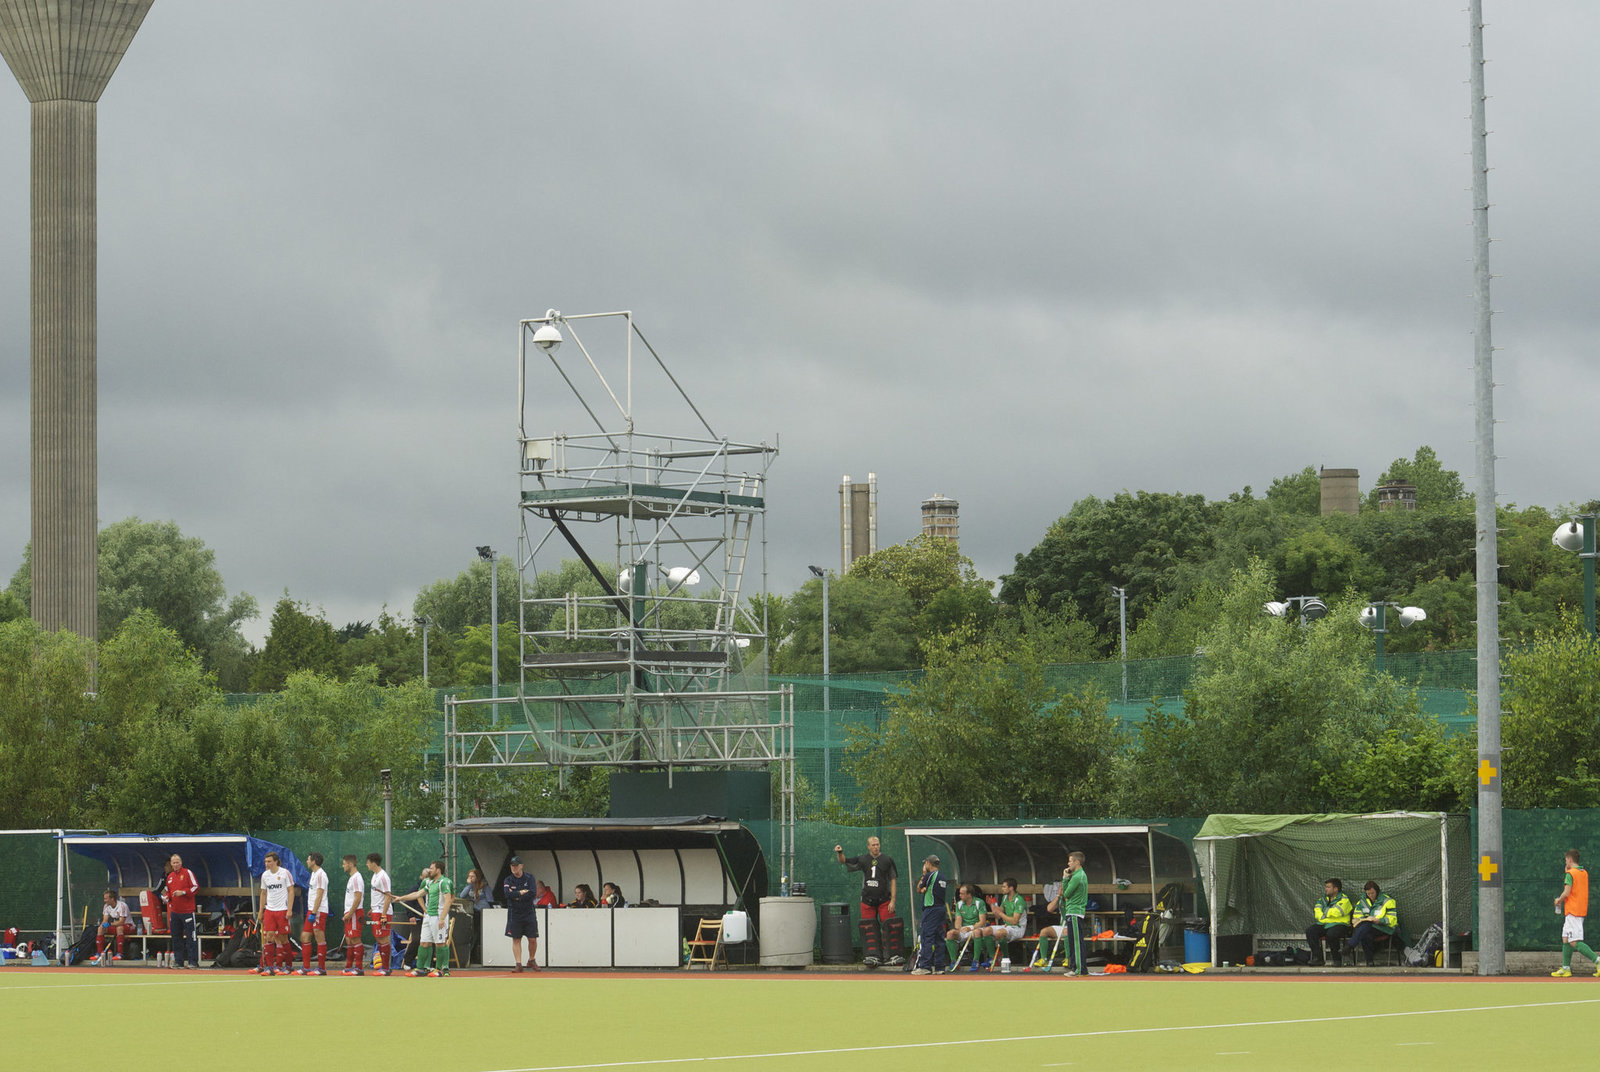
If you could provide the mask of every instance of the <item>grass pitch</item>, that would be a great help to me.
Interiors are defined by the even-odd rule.
[[[235,972],[9,968],[0,973],[0,1015],[10,1067],[32,1070],[83,1068],[90,1047],[99,1053],[91,1062],[123,1070],[263,1066],[309,1059],[370,1068],[425,1068],[432,1072],[719,1067],[827,1072],[994,1068],[1128,1069],[1135,1067],[1262,1069],[1351,1063],[1403,1069],[1553,1067],[1600,1028],[1600,980],[1580,976],[1569,980],[1272,979],[1232,977],[1084,978],[1005,976],[826,975],[818,973],[663,973],[651,976],[548,972],[530,976],[463,972],[449,979],[257,977]]]

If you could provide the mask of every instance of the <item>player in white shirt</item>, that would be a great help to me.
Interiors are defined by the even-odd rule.
[[[305,913],[301,937],[302,949],[302,967],[294,971],[295,975],[327,975],[325,970],[327,947],[326,928],[327,920],[328,875],[322,867],[323,859],[322,854],[312,851],[306,858],[309,869]],[[314,969],[311,963],[313,943],[316,949],[317,964]]]
[[[367,855],[367,866],[372,875],[369,891],[369,915],[373,926],[374,946],[379,958],[376,962],[374,974],[385,976],[389,975],[391,922],[393,901],[390,877],[383,867],[383,859],[381,854],[374,852]]]
[[[93,963],[106,964],[113,960],[123,960],[125,936],[133,931],[129,908],[115,889],[107,889],[103,895],[102,920],[96,935],[96,954]],[[115,954],[109,958],[105,953],[106,936],[109,932],[115,935]]]
[[[264,975],[288,974],[291,955],[289,943],[289,915],[293,899],[294,881],[289,871],[281,866],[280,856],[270,851],[264,858],[265,866],[261,878],[263,948],[261,964],[253,972]]]
[[[363,948],[362,941],[364,882],[358,868],[357,856],[348,853],[342,860],[342,866],[347,878],[344,905],[344,927],[345,967],[341,974],[358,976],[363,974],[362,964]]]

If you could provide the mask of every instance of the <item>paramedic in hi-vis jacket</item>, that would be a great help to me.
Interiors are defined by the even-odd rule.
[[[1342,881],[1336,877],[1325,881],[1323,898],[1313,904],[1315,923],[1306,930],[1306,938],[1311,947],[1312,965],[1317,966],[1324,964],[1324,947],[1333,966],[1340,966],[1342,945],[1351,936],[1352,905],[1348,897],[1342,893]]]

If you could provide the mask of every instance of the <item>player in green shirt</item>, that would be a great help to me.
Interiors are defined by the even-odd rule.
[[[1029,967],[1038,966],[1047,973],[1054,955],[1055,945],[1064,945],[1066,949],[1066,975],[1070,977],[1083,973],[1082,925],[1087,908],[1088,880],[1084,869],[1085,855],[1081,852],[1075,851],[1069,854],[1068,866],[1064,869],[1061,891],[1047,906],[1048,911],[1060,910],[1062,924],[1041,929],[1035,963]]]
[[[424,904],[424,916],[421,923],[417,966],[410,974],[415,977],[440,977],[449,975],[448,926],[448,914],[454,901],[452,880],[445,876],[442,861],[434,860],[426,870],[421,887],[412,893],[393,899],[397,901],[416,900]]]
[[[991,902],[990,918],[994,925],[987,929],[986,936],[996,946],[989,969],[993,972],[1004,956],[1008,956],[1010,943],[1022,939],[1027,925],[1027,900],[1018,893],[1016,879],[1008,878],[1001,883],[1001,898]]]
[[[954,972],[959,965],[961,943],[972,940],[977,943],[973,950],[972,962],[974,971],[982,953],[982,925],[985,915],[984,905],[974,898],[973,890],[970,884],[962,884],[958,891],[958,899],[952,910],[954,926],[945,933],[946,947],[950,956],[949,971]]]

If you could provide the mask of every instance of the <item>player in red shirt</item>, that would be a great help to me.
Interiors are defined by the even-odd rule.
[[[166,894],[169,917],[168,925],[175,969],[191,969],[200,966],[196,943],[194,919],[198,882],[192,871],[184,867],[181,857],[176,853],[170,857],[168,873],[166,877]]]

